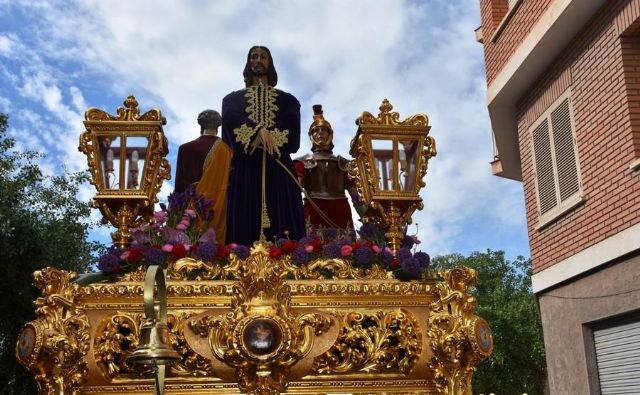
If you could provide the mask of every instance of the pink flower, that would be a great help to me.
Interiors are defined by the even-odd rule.
[[[422,242],[418,239],[417,235],[410,236],[412,239],[414,244],[416,244],[416,245],[421,243]]]
[[[185,215],[190,217],[195,218],[196,216],[197,215],[195,210],[191,209],[186,209],[184,212]]]
[[[173,245],[169,244],[164,244],[161,249],[165,252],[171,252],[173,249]]]
[[[371,246],[371,248],[375,253],[379,253],[383,250],[377,245],[375,244]]]
[[[234,249],[238,247],[238,244],[234,243],[231,243],[226,246],[230,249]]]
[[[341,255],[343,256],[347,256],[351,254],[354,248],[349,245],[343,245],[341,249]]]
[[[314,250],[314,246],[312,245],[307,245],[304,247],[306,252],[308,253],[312,253]]]
[[[156,211],[154,214],[154,219],[157,221],[161,221],[167,218],[167,212],[166,212],[162,210],[160,211]]]
[[[188,225],[186,225],[182,222],[180,222],[180,223],[176,225],[176,229],[179,230],[184,230],[188,229]]]
[[[215,230],[212,228],[208,228],[202,235],[198,241],[201,243],[211,242],[215,242],[216,241],[216,237]]]

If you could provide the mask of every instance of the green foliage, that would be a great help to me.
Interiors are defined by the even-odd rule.
[[[42,155],[31,151],[15,152],[15,141],[7,136],[8,119],[6,115],[0,113],[0,310],[0,394],[27,394],[36,393],[36,387],[31,374],[16,361],[14,354],[16,337],[23,324],[35,318],[32,302],[41,294],[32,284],[32,272],[48,266],[80,272],[84,271],[94,259],[91,254],[98,246],[94,243],[87,242],[89,223],[90,205],[77,199],[78,186],[88,179],[88,174],[82,173],[51,177],[43,175],[36,162]]]
[[[434,258],[432,262],[433,267],[437,269],[465,266],[475,269],[478,273],[478,283],[473,293],[477,300],[477,314],[488,321],[492,330],[494,341],[494,352],[489,358],[480,363],[473,379],[473,393],[520,394],[543,394],[546,378],[546,368],[542,328],[531,286],[531,261],[520,257],[512,262],[506,260],[503,251],[488,251],[484,253],[476,252],[467,257],[457,254],[448,255]]]

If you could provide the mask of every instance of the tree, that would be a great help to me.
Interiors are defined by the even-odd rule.
[[[531,261],[519,256],[513,263],[505,259],[504,252],[489,250],[485,253],[476,252],[467,257],[457,254],[448,255],[434,258],[432,266],[440,269],[465,266],[475,269],[478,274],[478,283],[472,292],[477,299],[477,314],[489,322],[492,330],[494,341],[494,350],[491,356],[479,364],[478,369],[473,378],[474,393],[518,394],[543,394],[546,381],[546,368],[542,328],[531,286]]]
[[[35,318],[32,302],[41,294],[32,284],[32,272],[48,266],[82,273],[93,261],[92,251],[98,249],[98,244],[88,242],[90,204],[77,199],[78,186],[89,179],[87,173],[78,173],[60,176],[44,176],[36,162],[42,155],[32,151],[18,152],[14,149],[15,141],[7,135],[8,117],[0,112],[0,263],[0,347],[0,394],[29,394],[38,392],[32,375],[16,361],[14,354],[17,335],[23,324]]]

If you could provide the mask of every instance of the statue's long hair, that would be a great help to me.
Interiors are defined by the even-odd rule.
[[[255,49],[259,48],[265,50],[269,57],[269,66],[267,71],[268,81],[268,85],[274,87],[276,86],[278,79],[277,73],[274,64],[273,58],[271,54],[269,49],[263,46],[252,46],[247,55],[247,61],[243,73],[244,78],[245,86],[248,87],[252,84],[254,75],[251,69],[250,60],[251,52]]]

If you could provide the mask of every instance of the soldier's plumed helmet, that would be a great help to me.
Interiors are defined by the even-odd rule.
[[[314,110],[313,121],[311,125],[310,125],[308,134],[310,135],[315,128],[323,126],[327,128],[332,135],[333,131],[331,124],[325,120],[323,114],[322,105],[318,105],[313,105],[313,112]]]
[[[198,116],[197,120],[202,132],[206,129],[214,129],[220,126],[221,122],[221,118],[220,114],[216,111],[208,109],[201,112]]]

